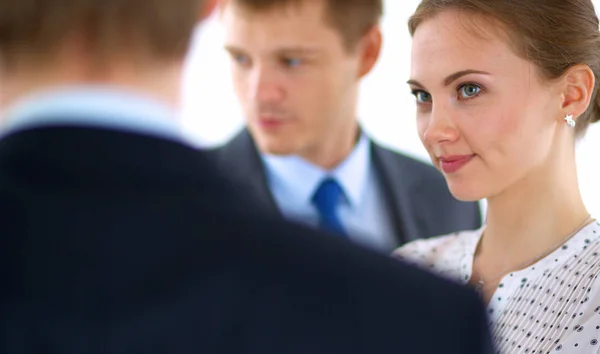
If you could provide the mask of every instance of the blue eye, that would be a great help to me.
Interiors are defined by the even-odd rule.
[[[233,60],[239,64],[243,65],[247,65],[249,62],[250,61],[248,57],[244,55],[233,55]]]
[[[416,90],[411,93],[415,96],[418,103],[427,103],[431,102],[432,98],[430,94],[424,91],[420,90]]]
[[[459,92],[460,98],[464,99],[468,99],[472,98],[476,96],[480,93],[481,89],[481,87],[475,84],[466,84],[459,87]]]
[[[302,60],[297,58],[286,58],[282,60],[286,67],[296,67],[301,65],[302,64]]]

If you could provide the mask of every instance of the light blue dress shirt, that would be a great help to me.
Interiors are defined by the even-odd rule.
[[[118,88],[107,86],[75,86],[59,88],[31,95],[14,104],[2,113],[2,121],[6,122],[0,137],[19,131],[34,128],[64,125],[68,126],[110,129],[167,139],[186,144],[192,144],[177,124],[175,112],[167,106],[137,93]]]
[[[347,198],[339,210],[339,216],[350,238],[358,243],[386,252],[392,249],[396,243],[392,221],[384,199],[383,191],[378,181],[378,177],[371,161],[371,146],[368,138],[363,134],[350,155],[334,169],[327,171],[295,155],[287,156],[278,156],[266,154],[260,155],[266,167],[266,173],[269,187],[279,208],[285,217],[316,227],[319,221],[318,211],[312,203],[311,199],[321,182],[328,177],[334,177],[342,187]]]

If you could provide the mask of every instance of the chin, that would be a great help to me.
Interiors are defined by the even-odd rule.
[[[264,153],[281,156],[290,155],[296,154],[297,150],[293,144],[290,144],[290,141],[286,141],[282,139],[271,139],[273,138],[266,139],[256,139],[256,143],[260,151]]]
[[[465,181],[455,181],[447,179],[447,184],[450,192],[453,196],[457,200],[465,202],[469,202],[478,201],[487,197],[487,193],[486,193],[475,183],[468,183]]]

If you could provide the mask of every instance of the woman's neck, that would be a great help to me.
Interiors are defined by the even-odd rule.
[[[505,271],[513,271],[528,265],[535,262],[538,257],[559,246],[579,228],[589,215],[584,204],[578,187],[574,153],[564,152],[562,156],[557,156],[554,160],[539,168],[500,194],[488,199],[488,205],[485,231],[479,247],[479,271],[488,275]]]

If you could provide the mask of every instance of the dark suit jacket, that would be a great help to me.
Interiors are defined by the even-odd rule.
[[[0,140],[0,353],[113,354],[156,353],[332,354],[439,353],[482,354],[490,348],[482,305],[471,291],[388,258],[286,221],[262,215],[243,194],[224,181],[199,151],[167,140],[108,130],[53,126],[14,133]]]
[[[478,203],[457,201],[450,193],[442,175],[432,166],[384,148],[372,142],[371,148],[373,163],[383,191],[393,224],[398,246],[415,239],[441,235],[463,230],[475,229],[481,227],[481,213]],[[248,131],[245,129],[225,145],[211,150],[223,173],[252,191],[263,207],[269,210],[275,215],[281,215],[268,186],[265,169],[257,149]]]

